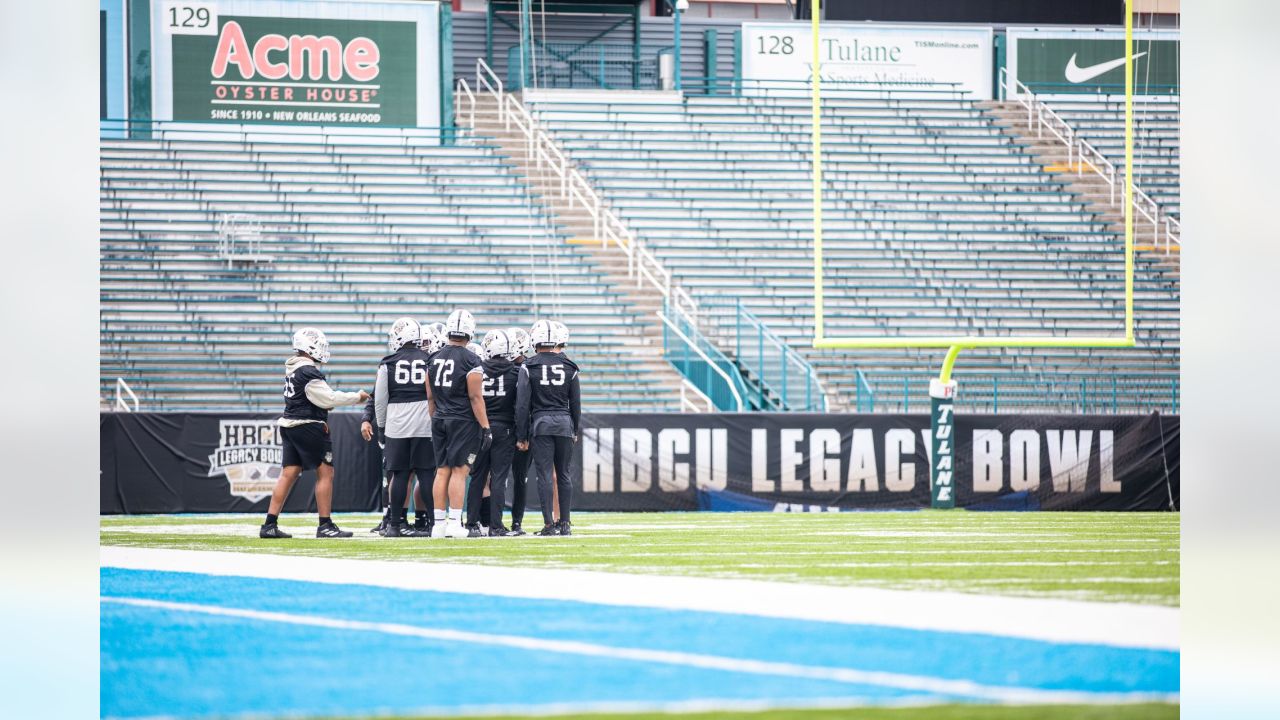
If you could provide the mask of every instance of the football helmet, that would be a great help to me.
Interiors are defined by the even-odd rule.
[[[421,327],[417,321],[408,317],[401,317],[394,322],[388,332],[389,341],[388,346],[393,353],[408,343],[417,343],[422,339]]]
[[[528,332],[522,328],[516,327],[510,327],[506,331],[512,345],[512,351],[514,355],[521,356],[528,356],[532,354],[533,349]]]
[[[330,358],[330,349],[328,340],[323,332],[313,327],[305,327],[298,330],[293,334],[292,343],[293,349],[303,352],[320,363],[326,363]]]
[[[506,331],[502,330],[491,330],[485,335],[481,344],[483,351],[483,356],[487,359],[493,359],[503,357],[513,360],[516,354],[514,344]]]
[[[557,321],[552,321],[552,341],[558,346],[567,345],[569,338],[569,331],[567,327],[564,323]]]
[[[475,321],[473,316],[468,310],[458,309],[451,313],[445,323],[445,336],[449,339],[464,339],[469,340],[474,336],[475,328]]]
[[[421,336],[419,342],[419,347],[424,351],[428,353],[434,353],[445,345],[445,341],[439,333],[437,328],[443,327],[442,323],[435,323],[421,327]]]
[[[471,342],[466,345],[466,349],[474,354],[478,357],[484,357],[482,347],[478,344],[474,342]]]
[[[555,345],[554,330],[551,321],[545,320],[538,320],[532,327],[529,333],[531,342],[535,349],[542,346]]]

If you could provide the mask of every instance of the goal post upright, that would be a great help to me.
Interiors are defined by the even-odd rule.
[[[811,126],[813,158],[814,338],[811,347],[824,349],[948,349],[938,376],[930,381],[931,415],[931,507],[954,508],[953,455],[954,399],[957,385],[951,376],[960,352],[967,349],[988,348],[1126,348],[1135,346],[1133,200],[1133,95],[1132,0],[1124,1],[1124,63],[1125,73],[1124,118],[1124,181],[1122,193],[1124,229],[1124,336],[930,336],[826,337],[825,329],[822,206],[821,114],[820,110],[820,0],[811,0],[811,36],[812,52],[811,81],[812,111]]]

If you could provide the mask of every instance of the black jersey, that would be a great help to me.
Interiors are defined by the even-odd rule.
[[[408,343],[394,353],[383,358],[381,364],[385,367],[387,390],[387,403],[392,404],[420,402],[426,402],[428,398],[425,386],[430,356],[414,343]]]
[[[447,345],[429,356],[428,381],[431,386],[431,393],[435,406],[434,418],[474,419],[467,393],[466,377],[470,370],[480,365],[480,358],[465,347],[453,345]]]
[[[306,385],[315,380],[325,380],[325,376],[319,368],[310,362],[296,362],[292,359],[286,365],[286,371],[283,394],[285,403],[283,418],[290,420],[304,420],[327,421],[328,410],[317,406],[310,401],[306,394]]]
[[[529,373],[531,418],[535,421],[543,416],[563,413],[572,417],[576,429],[580,413],[579,369],[575,363],[561,353],[546,353],[540,352],[525,360],[524,366]]]
[[[492,423],[514,424],[516,420],[516,408],[527,404],[528,386],[528,376],[524,367],[504,358],[495,358],[483,361],[479,367],[470,372],[483,374],[483,391],[488,419]],[[523,398],[524,403],[519,402]]]

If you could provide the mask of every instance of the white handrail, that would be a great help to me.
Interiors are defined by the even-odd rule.
[[[459,78],[457,91],[455,91],[455,108],[460,104],[458,98],[460,97],[459,92],[464,93],[469,102],[469,111],[468,116],[469,120],[469,124],[473,129],[475,125],[475,113],[476,99],[469,86],[464,78]]]
[[[744,406],[741,396],[729,375],[703,351],[661,311],[655,311],[656,316],[674,333],[682,340],[712,369],[725,380],[726,384],[733,396],[738,412],[742,412]]]
[[[692,320],[697,314],[697,304],[688,292],[674,283],[670,271],[637,239],[600,197],[591,184],[564,154],[547,132],[540,128],[525,106],[514,95],[505,93],[502,82],[482,58],[477,58],[476,79],[477,91],[486,91],[494,98],[503,127],[509,130],[513,125],[524,136],[529,160],[537,167],[549,167],[559,180],[561,196],[569,200],[571,205],[579,207],[590,216],[595,235],[605,247],[616,246],[628,257],[628,274],[640,286],[647,282],[660,292],[680,314]]]
[[[1075,165],[1079,175],[1086,164],[1109,185],[1111,205],[1116,205],[1117,171],[1115,165],[1076,133],[1074,129],[1051,108],[1037,97],[1020,81],[1014,78],[1002,67],[999,71],[1005,98],[1009,100],[1010,94],[1016,94],[1013,100],[1027,110],[1028,130],[1038,122],[1037,135],[1043,136],[1045,128],[1068,147],[1068,167]],[[1159,205],[1146,193],[1134,184],[1131,202],[1135,210],[1152,225],[1153,246],[1159,247],[1163,220],[1163,236],[1166,255],[1170,252],[1173,244],[1180,245],[1180,224],[1166,214],[1162,216]]]
[[[713,412],[716,410],[713,401],[686,378],[682,377],[680,389],[681,412],[689,411],[694,413]],[[704,404],[700,407],[687,397],[691,394]]]
[[[117,378],[115,392],[115,409],[125,412],[138,412],[140,405],[138,397],[125,381],[121,378]],[[122,394],[122,390],[132,400],[133,404],[132,408],[125,402]]]

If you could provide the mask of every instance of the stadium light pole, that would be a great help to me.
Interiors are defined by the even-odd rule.
[[[675,75],[674,80],[674,88],[677,92],[682,90],[681,37],[681,17],[684,11],[688,10],[689,4],[688,0],[675,0],[673,5],[668,0],[669,4],[672,8],[672,12],[674,16],[674,71]]]

